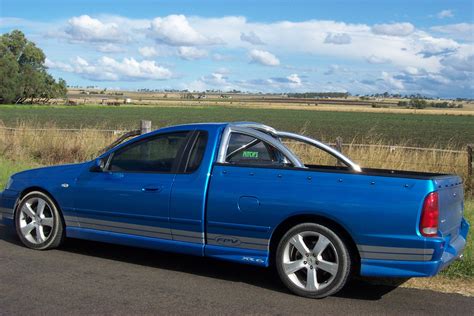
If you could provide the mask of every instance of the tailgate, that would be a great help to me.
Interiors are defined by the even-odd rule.
[[[453,240],[458,236],[463,215],[464,203],[464,193],[462,179],[457,176],[445,176],[433,179],[439,194],[439,229],[443,237],[451,236],[451,240]]]

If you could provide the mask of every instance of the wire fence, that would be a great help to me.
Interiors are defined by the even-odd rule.
[[[83,131],[96,132],[111,133],[114,135],[118,135],[123,134],[128,132],[128,130],[101,129],[79,128],[30,128],[14,127],[10,127],[0,126],[0,130],[5,131],[25,133],[36,132],[85,132]]]

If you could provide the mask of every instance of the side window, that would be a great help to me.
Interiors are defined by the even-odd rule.
[[[265,165],[280,164],[284,163],[283,158],[284,157],[276,148],[257,138],[243,134],[237,133],[232,133],[230,138],[226,156],[226,162],[236,164]]]
[[[188,132],[179,132],[161,135],[142,141],[130,145],[120,150],[114,154],[110,162],[109,167],[110,171],[145,172],[171,172],[177,158],[178,154],[184,145],[187,138]]]
[[[194,143],[189,156],[189,159],[186,166],[185,172],[190,173],[191,173],[197,170],[201,164],[205,151],[208,137],[206,132],[200,132],[198,137]]]

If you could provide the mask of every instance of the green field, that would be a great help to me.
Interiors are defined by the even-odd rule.
[[[180,123],[216,121],[237,121],[241,120],[262,122],[280,129],[299,132],[304,129],[308,135],[327,141],[333,141],[338,136],[342,136],[345,142],[355,141],[362,142],[371,139],[381,139],[386,144],[401,144],[432,147],[461,147],[469,143],[474,143],[474,116],[411,114],[381,113],[351,112],[332,112],[308,110],[270,109],[243,108],[216,106],[196,106],[180,107],[158,106],[148,107],[142,106],[123,106],[119,107],[97,106],[60,106],[0,105],[0,119],[6,126],[14,126],[19,121],[31,121],[40,123],[49,122],[55,122],[57,126],[70,128],[75,127],[105,127],[114,129],[127,128],[136,128],[140,119],[151,119],[154,127],[158,127]]]

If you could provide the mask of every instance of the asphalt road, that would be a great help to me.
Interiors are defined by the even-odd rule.
[[[471,315],[474,310],[474,299],[459,295],[384,286],[375,286],[363,281],[354,281],[338,295],[321,300],[310,300],[289,294],[271,270],[196,257],[159,252],[78,240],[69,240],[61,249],[49,251],[34,251],[21,246],[13,232],[0,225],[0,315],[25,314],[50,315],[77,314],[240,314],[302,314],[307,315],[326,314],[418,314]]]

